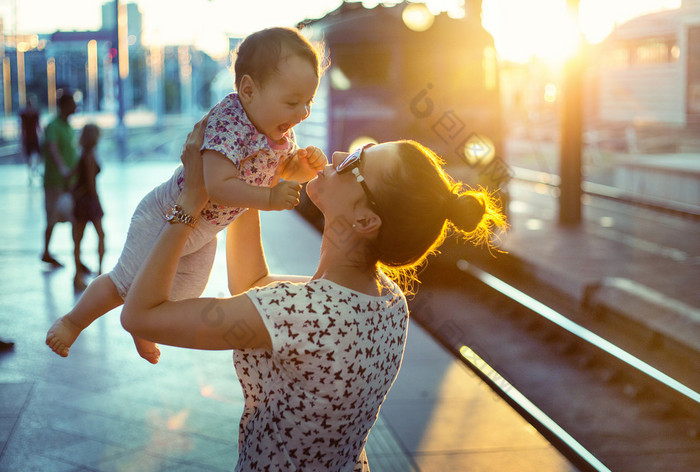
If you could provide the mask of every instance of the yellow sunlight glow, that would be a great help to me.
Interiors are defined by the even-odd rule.
[[[643,14],[679,7],[682,0],[580,0],[578,16],[578,29],[573,18],[567,13],[566,0],[531,0],[526,2],[518,0],[483,0],[483,23],[485,28],[491,32],[494,37],[499,55],[502,59],[518,62],[525,62],[535,57],[541,60],[560,63],[574,52],[579,44],[581,36],[589,43],[599,43],[618,25]]]

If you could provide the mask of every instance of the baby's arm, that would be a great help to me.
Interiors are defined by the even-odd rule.
[[[238,179],[238,170],[235,165],[222,154],[212,150],[204,150],[202,154],[204,179],[207,192],[211,201],[220,205],[231,207],[253,208],[263,210],[275,210],[290,209],[298,204],[301,185],[294,181],[283,181],[272,187],[260,187],[248,184]]]

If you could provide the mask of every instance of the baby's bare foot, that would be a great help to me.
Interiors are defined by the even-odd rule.
[[[69,349],[82,330],[79,326],[76,325],[64,316],[65,317],[58,318],[47,332],[46,343],[54,352],[63,357],[68,357]]]
[[[155,364],[159,362],[160,353],[157,344],[137,337],[133,337],[134,342],[137,350],[140,356],[145,359],[150,363]]]

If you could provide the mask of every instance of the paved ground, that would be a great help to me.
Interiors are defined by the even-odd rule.
[[[0,165],[0,199],[3,203],[3,222],[0,227],[0,339],[15,341],[15,349],[0,356],[0,471],[232,471],[236,458],[237,426],[242,406],[242,396],[228,352],[198,352],[164,347],[160,363],[154,367],[139,358],[127,333],[119,326],[118,309],[102,318],[82,334],[66,360],[55,355],[43,344],[47,327],[74,304],[72,246],[68,225],[57,226],[51,250],[67,267],[54,271],[39,261],[43,228],[43,193],[40,186],[27,186],[26,168],[16,165]],[[434,342],[415,323],[411,325],[403,367],[370,436],[367,448],[373,471],[477,471],[562,472],[575,470],[556,450],[473,375]],[[124,240],[128,219],[142,193],[169,175],[174,164],[161,162],[121,164],[105,161],[99,184],[106,215],[107,250],[106,269],[116,260]],[[293,212],[264,214],[263,222],[268,260],[273,270],[311,274],[318,257],[318,235]],[[220,296],[226,292],[225,271],[221,252],[205,295]],[[83,247],[85,264],[96,268],[96,239],[89,229]]]

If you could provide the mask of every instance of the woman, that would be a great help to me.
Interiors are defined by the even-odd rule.
[[[389,276],[410,282],[412,269],[442,242],[449,219],[469,238],[487,239],[494,225],[504,225],[503,217],[486,193],[462,193],[450,182],[433,153],[414,142],[404,141],[366,147],[353,153],[334,153],[332,161],[306,186],[310,198],[324,214],[325,222],[319,266],[313,277],[271,276],[262,251],[258,211],[249,210],[227,228],[227,258],[231,299],[192,299],[174,302],[168,299],[178,259],[191,228],[187,224],[168,225],[137,277],[127,297],[121,322],[130,333],[154,342],[196,349],[234,349],[234,361],[246,401],[240,425],[238,470],[369,471],[364,449],[365,441],[399,369],[406,337],[408,310],[402,290]],[[202,129],[201,121],[188,137],[182,157],[185,168],[185,187],[178,203],[188,215],[197,215],[207,200],[199,157]]]

